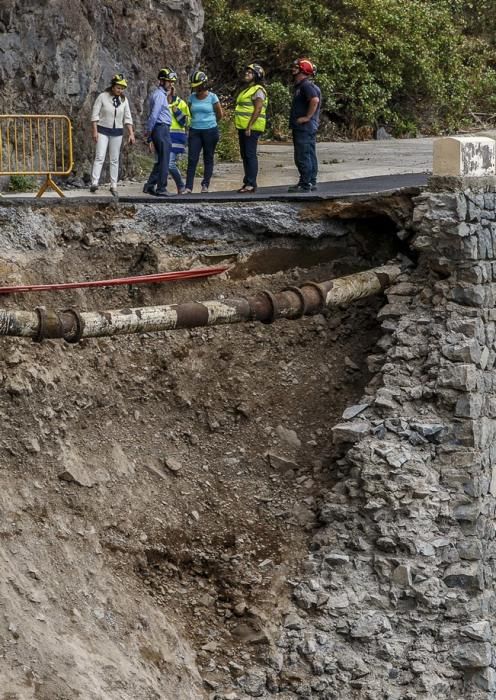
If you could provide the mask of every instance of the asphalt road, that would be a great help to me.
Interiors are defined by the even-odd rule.
[[[240,162],[226,163],[216,163],[214,175],[211,184],[211,192],[205,196],[196,192],[191,195],[155,201],[241,201],[264,201],[269,200],[292,201],[296,199],[315,200],[349,197],[393,191],[401,188],[418,187],[426,184],[427,174],[432,168],[432,138],[394,139],[382,141],[346,142],[318,142],[317,153],[319,164],[319,186],[316,192],[305,194],[291,194],[287,192],[288,186],[296,182],[298,177],[294,164],[292,144],[261,143],[259,147],[259,188],[255,196],[238,195],[236,191],[242,184],[242,166]],[[69,189],[65,191],[66,198],[61,201],[57,194],[47,191],[41,202],[98,201],[109,201],[111,197],[108,184],[102,183],[96,194],[91,194],[88,189]],[[144,178],[140,181],[119,182],[120,202],[150,202],[153,198],[142,194]],[[5,193],[2,202],[33,202],[34,193]],[[195,190],[199,191],[200,177],[195,180]]]
[[[428,175],[424,173],[413,173],[411,174],[398,174],[333,181],[319,183],[317,191],[305,193],[289,193],[287,185],[259,188],[255,194],[240,194],[235,191],[213,192],[206,194],[195,193],[182,196],[178,195],[162,198],[149,195],[135,196],[120,196],[118,201],[127,202],[165,202],[171,201],[190,202],[213,201],[219,202],[240,201],[293,201],[297,200],[314,201],[355,197],[393,192],[404,189],[416,189],[426,186]]]

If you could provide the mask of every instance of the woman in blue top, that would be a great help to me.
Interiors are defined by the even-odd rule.
[[[191,123],[188,138],[188,162],[185,194],[192,193],[195,174],[201,151],[203,150],[204,174],[201,184],[201,193],[208,193],[210,181],[213,173],[215,149],[220,137],[218,123],[223,117],[222,109],[217,95],[209,91],[207,85],[208,77],[203,71],[197,71],[192,74],[190,81],[192,93],[188,102],[191,114]]]

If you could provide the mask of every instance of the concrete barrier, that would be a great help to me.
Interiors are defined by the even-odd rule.
[[[455,136],[439,138],[434,142],[433,159],[433,176],[446,177],[487,177],[496,175],[496,140],[486,137]]]

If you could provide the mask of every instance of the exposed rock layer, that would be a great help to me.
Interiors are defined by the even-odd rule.
[[[187,75],[198,59],[202,44],[203,9],[200,0],[109,0],[102,2],[95,0],[75,0],[67,3],[62,0],[4,0],[0,6],[0,113],[65,114],[72,119],[75,132],[75,153],[80,172],[93,152],[89,126],[90,110],[96,95],[107,86],[112,75],[117,72],[124,73],[129,83],[128,94],[134,118],[141,125],[145,100],[150,89],[155,82],[157,69],[171,63],[179,73],[181,86],[185,88]]]

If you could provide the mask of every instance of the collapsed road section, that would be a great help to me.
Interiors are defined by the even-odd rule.
[[[36,699],[71,698],[207,698],[224,687],[237,694],[237,679],[271,648],[292,601],[292,585],[305,561],[313,532],[317,530],[320,493],[332,484],[330,426],[338,422],[347,404],[357,402],[372,375],[366,360],[379,336],[376,314],[383,302],[381,289],[400,272],[396,256],[406,249],[413,203],[410,196],[392,196],[380,203],[359,201],[355,215],[346,203],[227,205],[109,205],[0,207],[2,254],[0,269],[2,286],[48,284],[134,276],[220,265],[230,268],[218,278],[173,281],[164,285],[132,285],[2,295],[2,318],[9,329],[17,314],[39,321],[47,316],[33,307],[79,310],[59,315],[82,329],[96,326],[76,320],[100,316],[98,309],[184,308],[203,298],[224,309],[235,299],[252,314],[271,320],[276,310],[290,316],[314,311],[296,321],[282,317],[273,325],[252,322],[166,331],[143,327],[141,335],[85,338],[75,345],[46,340],[38,345],[25,338],[0,338],[0,370],[2,555],[8,575],[1,586],[4,609],[1,671],[5,693],[27,687]],[[335,296],[332,311],[322,301],[350,288],[349,277],[371,296],[344,306],[345,296]],[[385,275],[366,272],[393,260]],[[34,323],[33,334],[44,335]]]
[[[39,335],[41,312],[24,311],[42,304],[51,309],[80,309],[98,319],[98,309],[176,308],[203,298],[228,309],[233,298],[251,310],[263,299],[271,321],[274,309],[296,307],[309,278],[336,290],[342,277],[381,279],[373,270],[392,260],[396,273],[386,282],[387,305],[380,293],[330,310],[323,304],[296,321],[284,317],[274,324],[242,323],[169,330],[142,327],[142,335],[82,337],[77,344],[10,338],[0,339],[2,450],[1,488],[4,624],[1,661],[6,693],[26,687],[33,697],[146,698],[241,700],[252,697],[305,698],[490,698],[496,687],[492,658],[494,464],[494,220],[496,201],[494,175],[470,177],[434,177],[427,191],[348,201],[247,205],[97,205],[93,208],[2,208],[2,284],[68,281],[72,279],[148,274],[203,265],[229,264],[229,271],[218,278],[178,282],[166,287],[124,287],[4,298],[2,318],[28,313],[33,335]],[[77,315],[64,313],[54,325],[77,338]],[[469,158],[458,158],[459,167],[473,167],[479,146],[472,143]]]

